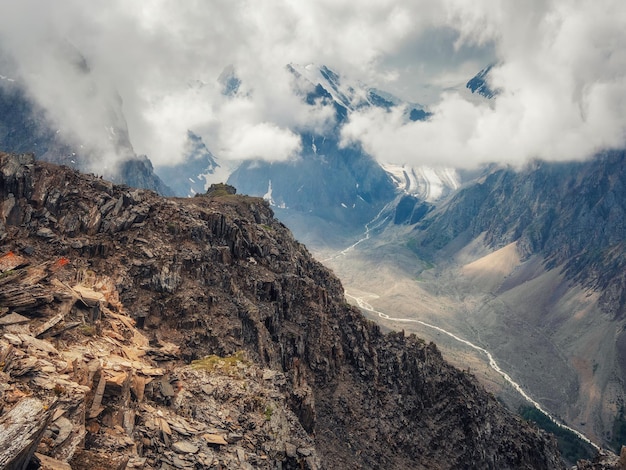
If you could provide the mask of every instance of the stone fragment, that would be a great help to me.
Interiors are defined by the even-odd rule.
[[[15,469],[26,468],[37,447],[51,416],[54,412],[55,404],[50,407],[44,406],[43,402],[35,398],[25,398],[0,418],[0,468]]]
[[[0,272],[4,273],[5,272],[27,264],[28,262],[23,256],[18,255],[11,251],[8,252],[0,257]]]
[[[44,340],[41,340],[29,335],[24,334],[20,334],[19,337],[22,342],[24,346],[33,348],[40,351],[55,355],[59,354],[56,348],[50,343]]]
[[[175,391],[171,384],[170,385],[169,380],[167,377],[163,377],[160,382],[161,392],[165,397],[172,397],[175,395]]]
[[[39,461],[40,465],[39,470],[72,470],[71,466],[67,463],[53,458],[39,453],[35,453],[35,455]]]
[[[79,296],[83,303],[88,307],[93,307],[97,305],[101,302],[106,304],[106,300],[103,294],[87,287],[80,285],[76,285],[72,288]]]
[[[31,335],[30,327],[29,324],[14,324],[12,325],[8,325],[4,327],[3,327],[6,331],[7,333],[14,334],[18,334],[16,335],[22,334]]]
[[[16,346],[18,347],[22,345],[22,341],[19,337],[18,335],[10,334],[8,333],[3,335],[3,336],[11,345]]]
[[[12,377],[21,377],[31,373],[39,372],[40,368],[40,363],[36,357],[29,356],[24,358],[15,360],[11,362],[5,366],[5,370],[9,372]]]
[[[93,401],[89,411],[89,418],[94,418],[98,416],[104,409],[101,405],[105,389],[106,383],[106,379],[103,372],[101,370],[100,378],[95,392]]]
[[[66,315],[70,310],[72,306],[72,302],[66,302],[64,306],[59,309],[59,313],[47,321],[42,325],[35,330],[33,334],[36,338],[41,336],[56,325],[63,320]]]
[[[214,456],[203,452],[204,453],[199,453],[197,456],[197,460],[203,467],[204,468],[209,468],[212,464],[214,460]]]
[[[276,376],[277,372],[270,369],[265,369],[263,372],[263,377],[262,375],[263,380],[270,380],[274,378]]]
[[[185,440],[181,440],[176,442],[172,444],[172,450],[180,454],[193,454],[198,453],[199,447],[190,442]]]
[[[135,396],[138,402],[142,402],[144,398],[145,388],[148,381],[145,377],[142,377],[137,375],[133,375],[131,382],[131,389]]]
[[[173,464],[175,468],[182,469],[192,469],[196,467],[193,463],[183,459],[175,455],[171,457],[172,461],[172,465]]]
[[[216,434],[207,433],[202,435],[202,436],[206,441],[208,444],[217,445],[227,445],[228,443],[224,438],[222,435]]]
[[[129,455],[116,455],[94,450],[80,449],[75,453],[70,462],[73,469],[85,469],[98,470],[102,469],[111,470],[125,470],[129,459]]]
[[[172,435],[172,431],[167,421],[163,418],[159,418],[160,422],[160,427],[162,432],[166,435],[170,436]]]
[[[61,445],[70,435],[73,429],[73,426],[70,420],[62,416],[55,421],[53,423],[51,427],[57,431],[57,436],[54,441],[55,446]]]
[[[296,458],[297,456],[297,449],[295,445],[289,442],[285,443],[285,452],[288,457],[292,458]]]
[[[28,318],[21,315],[17,313],[11,313],[0,318],[0,326],[19,324],[26,323],[30,321]]]
[[[51,229],[46,227],[42,227],[37,230],[36,235],[42,238],[48,239],[52,239],[56,237],[54,233]]]
[[[147,458],[144,457],[132,456],[129,460],[126,466],[126,469],[140,468],[144,468]]]

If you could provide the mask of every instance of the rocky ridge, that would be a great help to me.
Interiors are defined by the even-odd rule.
[[[0,154],[0,268],[0,347],[2,362],[2,421],[11,423],[19,413],[39,416],[22,460],[36,452],[42,462],[51,457],[59,468],[138,468],[281,468],[563,468],[552,439],[509,413],[468,374],[446,364],[435,345],[401,333],[384,334],[344,301],[342,284],[298,244],[261,199],[232,195],[166,200],[149,191],[132,189],[22,156]]]

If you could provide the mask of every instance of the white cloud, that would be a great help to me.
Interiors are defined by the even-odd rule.
[[[294,156],[301,147],[300,137],[288,129],[280,128],[273,123],[263,122],[258,124],[238,126],[222,137],[222,146],[219,153],[229,159],[239,160],[252,158],[273,161],[285,160]]]
[[[530,158],[565,160],[585,158],[604,148],[618,148],[626,146],[626,115],[622,112],[626,99],[626,29],[626,10],[621,2],[602,2],[602,6],[593,2],[526,2],[522,4],[492,1],[472,2],[448,1],[449,19],[459,32],[457,47],[465,43],[481,44],[492,41],[495,45],[499,63],[491,72],[492,86],[501,90],[494,103],[469,102],[461,92],[446,92],[432,108],[434,115],[428,122],[405,123],[399,114],[375,111],[353,116],[343,133],[345,142],[361,142],[364,148],[383,161],[418,164],[468,166],[494,161],[518,164]]]
[[[373,111],[353,116],[343,133],[346,141],[359,141],[380,160],[471,165],[487,161],[519,162],[536,156],[553,159],[582,158],[605,146],[623,146],[625,131],[626,11],[621,1],[545,0],[506,2],[499,0],[406,0],[337,0],[252,2],[241,0],[127,2],[120,0],[101,2],[25,0],[0,4],[0,48],[18,64],[17,73],[32,95],[59,125],[101,148],[106,155],[119,153],[119,148],[103,130],[120,109],[116,99],[119,92],[135,152],[147,154],[156,164],[172,163],[180,157],[187,128],[202,135],[209,147],[223,158],[289,159],[300,147],[295,132],[303,128],[320,129],[332,122],[331,109],[305,106],[295,94],[285,64],[317,62],[410,99],[430,103],[434,116],[427,122],[405,123],[398,114]],[[502,91],[494,104],[481,104],[449,89],[441,96],[440,89],[462,85],[473,73],[493,59],[499,61],[492,73],[493,85]],[[232,64],[243,82],[240,94],[233,100],[224,99],[217,78],[225,67]],[[87,75],[76,64],[76,50],[86,56],[90,71]]]

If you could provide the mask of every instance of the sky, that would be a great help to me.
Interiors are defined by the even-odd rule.
[[[341,131],[343,145],[359,145],[383,163],[471,168],[490,161],[520,165],[530,159],[565,160],[587,158],[603,149],[626,146],[626,6],[622,0],[527,0],[523,2],[488,0],[310,0],[305,2],[293,0],[149,0],[143,1],[105,0],[23,0],[0,2],[0,75],[17,79],[57,126],[98,149],[112,161],[120,156],[112,142],[111,122],[126,122],[135,153],[147,155],[157,166],[180,162],[188,129],[202,136],[209,149],[221,160],[256,158],[275,161],[297,158],[302,146],[298,133],[304,130],[320,131],[334,124],[332,113],[322,106],[307,106],[297,94],[286,64],[325,64],[349,80],[361,81],[427,107],[433,116],[425,122],[407,122],[401,110],[370,109],[353,113]],[[463,84],[488,64],[495,64],[490,74],[490,86],[500,92],[494,100],[483,100],[470,96]],[[242,82],[236,96],[224,96],[220,75],[233,69]]]

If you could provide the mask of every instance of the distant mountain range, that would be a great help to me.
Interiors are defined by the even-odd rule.
[[[571,280],[591,289],[602,291],[600,302],[606,312],[616,319],[626,319],[626,151],[609,151],[601,153],[590,161],[563,163],[533,162],[520,172],[507,168],[494,170],[483,178],[461,189],[432,216],[416,225],[414,233],[419,242],[418,251],[426,256],[443,248],[462,235],[474,239],[483,234],[486,245],[496,249],[516,241],[522,260],[539,253],[544,258],[547,269],[560,268]]]
[[[183,163],[153,168],[148,157],[136,155],[129,138],[120,97],[111,96],[110,128],[118,153],[125,155],[119,168],[97,171],[114,181],[152,189],[165,195],[192,196],[205,191],[211,183],[227,182],[237,187],[241,193],[265,197],[285,218],[293,214],[317,217],[338,227],[345,227],[348,232],[357,230],[402,194],[430,202],[440,199],[458,187],[461,182],[457,171],[450,168],[417,168],[387,164],[382,165],[356,145],[344,147],[340,143],[340,130],[353,112],[370,107],[384,108],[403,107],[407,121],[427,119],[431,114],[421,105],[403,102],[391,94],[361,83],[346,80],[326,66],[289,64],[286,68],[293,76],[304,102],[311,106],[327,106],[333,109],[336,125],[323,133],[300,131],[302,150],[295,160],[286,162],[243,161],[233,163],[214,155],[199,135],[188,131]],[[63,164],[88,172],[95,171],[89,162],[101,160],[67,129],[56,129],[43,110],[27,96],[19,82],[5,80],[0,85],[0,148],[6,151],[35,153],[37,158]],[[227,67],[219,78],[225,96],[235,96],[241,84],[233,67]]]
[[[280,209],[278,214],[288,217],[296,213],[317,218],[353,232],[372,219],[389,204],[393,204],[400,195],[406,194],[430,201],[443,197],[460,184],[459,175],[454,169],[445,168],[437,169],[381,165],[357,145],[345,146],[340,145],[340,130],[353,112],[370,107],[389,109],[397,106],[403,108],[407,121],[427,119],[431,114],[421,105],[403,102],[395,96],[362,83],[345,80],[337,73],[325,66],[289,64],[288,68],[297,82],[303,101],[312,106],[321,104],[333,108],[336,122],[335,127],[323,134],[301,132],[302,151],[297,160],[283,163],[245,162],[229,177],[229,182],[245,193],[268,197],[273,205]],[[299,236],[305,237],[306,226],[294,228]]]

